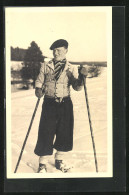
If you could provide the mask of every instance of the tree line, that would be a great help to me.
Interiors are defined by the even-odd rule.
[[[23,61],[23,66],[21,70],[20,71],[21,78],[22,78],[24,82],[25,80],[27,83],[29,79],[33,80],[32,85],[33,83],[33,88],[35,85],[35,81],[39,73],[39,72],[41,65],[44,61],[45,56],[44,58],[42,51],[41,52],[40,48],[35,41],[32,41],[27,49],[22,49],[18,47],[17,48],[13,48],[11,45],[11,60],[14,61]],[[96,66],[93,66],[89,67],[88,71],[92,77],[98,76],[101,72],[101,67]]]
[[[14,48],[11,46],[11,61],[24,61],[24,59],[26,52],[27,49],[23,49],[18,47]]]
[[[42,51],[41,52],[40,48],[35,41],[32,41],[29,46],[28,49],[15,48],[11,47],[11,60],[14,61],[23,61],[23,66],[21,70],[20,71],[21,77],[23,80],[24,81],[33,80],[33,87],[36,79],[39,73],[39,72],[41,65],[44,61],[44,57]]]

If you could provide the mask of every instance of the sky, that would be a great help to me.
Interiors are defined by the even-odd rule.
[[[83,8],[60,8],[62,7],[56,8],[43,8],[45,7],[37,8],[32,8],[28,7],[24,8],[20,7],[14,8],[6,8],[6,35],[9,42],[10,46],[15,47],[23,48],[27,49],[32,41],[36,42],[45,56],[52,57],[52,51],[49,49],[52,43],[58,39],[65,39],[68,41],[69,45],[67,57],[69,60],[76,61],[107,61],[107,47],[108,39],[107,10],[104,8],[99,9],[94,7],[95,8],[87,8],[89,7]]]

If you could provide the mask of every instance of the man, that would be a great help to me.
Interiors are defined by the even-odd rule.
[[[39,159],[39,167],[38,172],[41,173],[47,172],[47,164],[49,155],[53,155],[53,147],[57,151],[55,155],[55,167],[63,172],[67,172],[70,169],[64,161],[64,157],[67,152],[72,150],[73,146],[73,105],[70,96],[70,86],[72,85],[73,89],[77,91],[81,90],[83,85],[83,76],[86,77],[88,71],[84,67],[79,69],[78,71],[75,71],[75,66],[71,65],[66,59],[66,55],[68,50],[68,41],[61,39],[59,39],[52,44],[50,48],[53,52],[54,58],[50,61],[46,63],[42,64],[38,77],[35,84],[36,88],[35,93],[38,98],[40,98],[44,95],[44,99],[40,121],[39,127],[38,138],[36,146],[34,151],[36,155],[40,156]],[[54,142],[54,140],[56,134],[56,138]]]

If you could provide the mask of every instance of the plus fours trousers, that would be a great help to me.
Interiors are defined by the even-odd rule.
[[[38,137],[36,146],[34,151],[36,155],[41,156],[48,155],[52,155],[53,153],[53,148],[54,148],[59,151],[67,151],[65,152],[72,150],[73,146],[73,126],[74,122],[73,113],[73,104],[70,97],[63,98],[62,102],[57,102],[52,98],[46,98],[45,96],[44,101],[42,107],[42,111],[39,126]]]

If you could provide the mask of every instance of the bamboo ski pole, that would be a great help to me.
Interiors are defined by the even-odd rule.
[[[14,173],[16,173],[21,159],[25,146],[30,132],[34,118],[39,104],[40,100],[40,98],[38,98],[35,108],[33,113],[29,127],[24,141],[20,154],[18,159]]]
[[[86,85],[86,83],[83,75],[83,81],[85,96],[86,102],[88,114],[90,129],[91,135],[93,148],[94,152],[94,156],[95,162],[96,172],[98,172],[98,166],[96,154],[95,144],[94,140],[93,131],[91,119],[89,106],[88,97]]]

